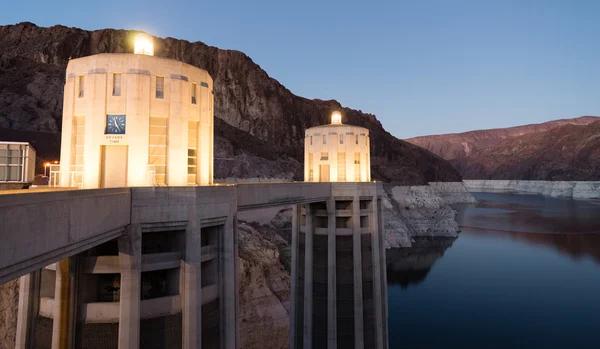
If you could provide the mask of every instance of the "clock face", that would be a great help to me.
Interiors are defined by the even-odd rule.
[[[126,116],[124,115],[107,115],[106,121],[106,125],[105,134],[125,134],[126,124]]]

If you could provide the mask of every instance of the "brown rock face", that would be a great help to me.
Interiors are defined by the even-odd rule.
[[[451,161],[467,179],[508,179],[553,180],[600,180],[600,121],[587,125],[564,125],[548,131],[539,133],[532,133],[507,139],[496,145],[485,148],[478,153],[467,158],[458,158]]]
[[[207,70],[214,79],[215,115],[220,120],[215,123],[215,174],[216,178],[266,176],[302,179],[303,147],[304,130],[309,127],[327,123],[332,110],[342,110],[344,122],[368,128],[371,132],[372,166],[372,178],[409,184],[421,184],[431,181],[456,181],[461,179],[460,175],[444,160],[420,148],[397,139],[385,131],[375,116],[343,107],[336,101],[311,100],[296,96],[275,80],[243,53],[211,47],[199,42],[192,43],[172,38],[155,39],[155,55],[179,60]],[[88,31],[60,26],[42,28],[30,23],[21,23],[16,25],[0,26],[0,128],[58,133],[61,129],[62,99],[65,69],[69,59],[100,53],[133,52],[132,36],[136,32],[111,29]],[[240,139],[251,140],[251,146],[241,146]],[[58,158],[59,148],[51,156]]]
[[[518,126],[514,127],[471,131],[462,133],[424,136],[406,139],[406,141],[424,148],[445,159],[449,160],[459,158],[467,157],[477,153],[482,149],[500,143],[505,139],[526,134],[544,132],[567,124],[580,125],[586,125],[596,121],[600,121],[600,117],[590,116],[584,116],[576,118],[556,120],[543,123]]]
[[[600,117],[584,116],[578,118],[558,120],[537,124],[498,129],[472,131],[464,133],[418,137],[406,140],[412,143],[421,146],[450,161],[465,179],[510,179],[533,180],[598,180],[600,176],[597,170],[599,163],[596,150],[590,147],[600,145],[597,135],[599,134],[598,126]]]

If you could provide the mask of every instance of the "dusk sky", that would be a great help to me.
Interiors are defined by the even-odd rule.
[[[600,114],[600,1],[531,1],[527,0],[477,1],[335,1],[163,1],[117,0],[89,1],[3,0],[0,25],[29,21],[41,26],[60,24],[91,30],[104,28],[139,29],[160,37],[170,36],[191,41],[200,41],[219,48],[243,51],[272,76],[297,95],[309,98],[336,99],[346,106],[376,115],[387,130],[399,138],[541,122],[554,119]]]

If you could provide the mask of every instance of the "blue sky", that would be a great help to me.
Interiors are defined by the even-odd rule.
[[[584,115],[600,115],[600,1],[460,0],[370,1],[337,0],[333,1],[247,1],[110,0],[96,1],[3,0],[0,24],[12,24],[27,20],[43,27],[59,24],[87,29],[115,28],[144,30],[160,37],[169,36],[245,52],[272,77],[278,80],[295,94],[309,98],[336,99],[346,106],[375,114],[390,132],[399,138],[516,125]]]

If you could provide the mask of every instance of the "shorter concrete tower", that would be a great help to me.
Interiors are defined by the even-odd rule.
[[[356,172],[357,180],[348,180],[355,183],[330,183],[323,195],[329,199],[295,206],[293,210],[292,241],[292,296],[290,334],[290,345],[291,349],[314,348],[387,348],[387,291],[385,255],[383,240],[383,221],[381,206],[382,187],[380,183],[370,182],[368,143],[368,129],[340,124],[340,113],[334,113],[332,125],[315,127],[306,131],[307,141],[305,148],[307,154],[332,153],[334,168],[330,168],[331,180],[346,181],[338,167],[347,166],[347,173],[351,178]],[[335,160],[341,152],[360,153],[360,161],[355,172],[353,162]],[[311,164],[311,174],[329,166],[328,159]],[[323,183],[327,177],[317,173],[316,177]]]
[[[333,112],[331,124],[310,128],[305,131],[305,170],[304,177],[306,182],[370,182],[370,149],[369,130],[362,127],[343,124],[340,112]]]

